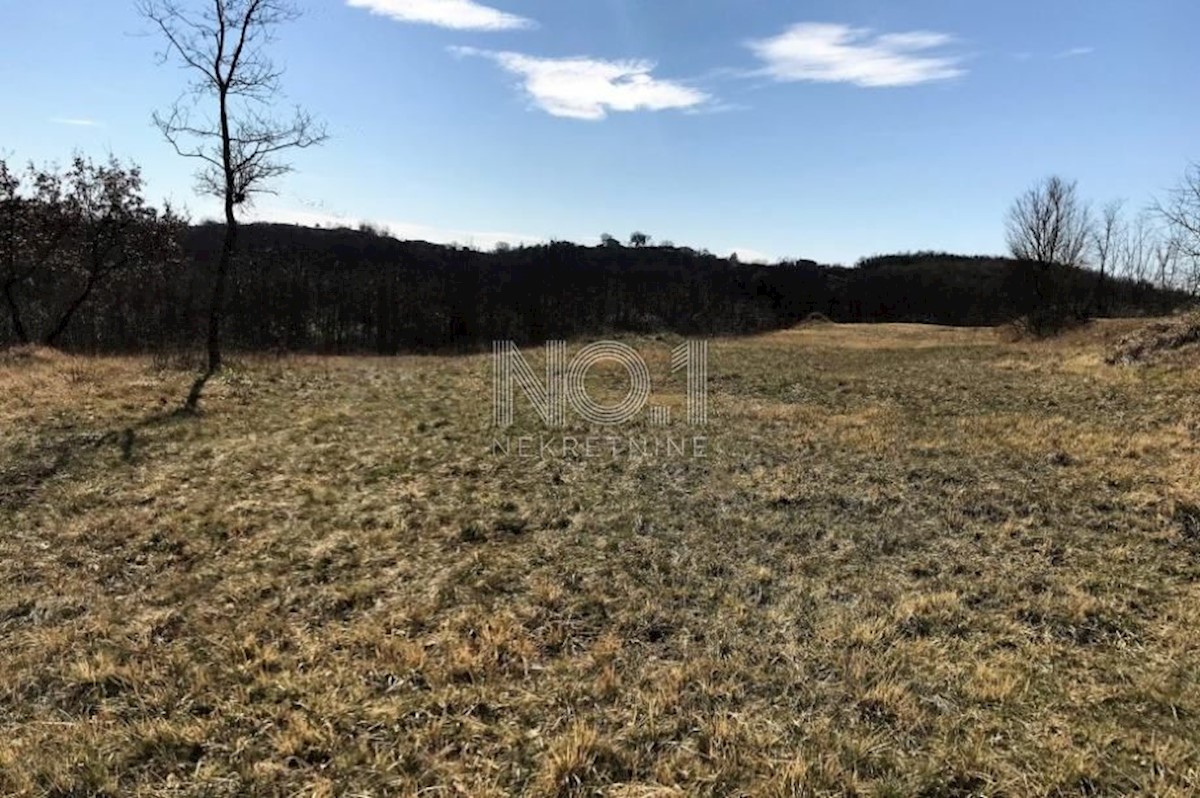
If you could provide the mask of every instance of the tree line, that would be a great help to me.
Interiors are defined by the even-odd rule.
[[[1012,320],[1164,313],[1193,301],[1200,287],[1200,170],[1194,169],[1156,210],[1127,218],[1115,202],[1093,215],[1073,183],[1050,177],[1016,200],[1008,219],[1010,258],[914,253],[866,258],[853,269],[794,259],[771,265],[745,263],[633,233],[627,246],[608,234],[597,247],[562,242],[482,250],[398,240],[374,227],[325,229],[263,224],[243,225],[239,247],[230,254],[226,224],[189,225],[169,207],[160,210],[147,203],[137,166],[75,158],[67,168],[16,168],[0,159],[0,344],[39,342],[84,351],[124,352],[197,349],[211,336],[213,290],[220,280],[224,343],[237,350],[396,353],[479,349],[500,338],[526,342],[606,333],[671,331],[688,335],[747,333],[790,326],[816,313],[843,322],[907,321],[961,325],[994,325]]]
[[[228,275],[223,307],[225,347],[240,351],[398,354],[485,349],[497,338],[533,343],[548,339],[623,333],[673,332],[698,336],[757,332],[791,326],[817,313],[840,322],[900,321],[989,326],[1034,313],[1046,300],[1046,284],[1055,300],[1084,314],[1099,312],[1100,272],[1063,264],[1050,265],[1035,283],[1025,262],[1010,258],[915,253],[868,258],[851,268],[794,259],[771,265],[744,263],[686,247],[646,244],[585,246],[564,242],[501,248],[491,252],[396,239],[375,230],[254,224],[242,226],[238,251]],[[140,195],[110,207],[141,207],[138,227],[89,221],[50,257],[43,256],[51,233],[17,234],[16,249],[5,250],[0,284],[14,301],[0,320],[0,343],[44,340],[95,274],[90,292],[50,343],[82,352],[201,351],[208,329],[211,292],[224,247],[225,229],[219,222],[184,227],[172,213],[148,210]],[[1108,277],[1103,312],[1111,315],[1160,314],[1191,301],[1189,293],[1122,276]],[[59,218],[61,212],[28,197],[1,201],[0,220],[19,219],[18,230]],[[113,237],[101,269],[92,270],[82,255],[90,252],[87,230],[142,231],[118,245]]]
[[[168,207],[161,211],[147,204],[143,195],[141,170],[114,160],[99,164],[77,156],[66,170],[30,166],[17,170],[0,158],[0,289],[6,313],[6,341],[55,345],[62,341],[86,309],[90,314],[106,304],[102,294],[125,282],[133,284],[152,275],[166,274],[181,262],[184,221]]]
[[[1148,212],[1127,219],[1120,204],[1109,204],[1096,216],[1070,181],[1050,177],[1015,201],[1006,227],[1012,258],[972,258],[926,252],[869,258],[852,269],[799,260],[760,266],[654,240],[644,231],[631,234],[628,247],[607,233],[597,248],[561,242],[484,251],[398,240],[371,229],[320,230],[278,225],[242,225],[241,208],[291,167],[284,154],[322,143],[325,130],[306,112],[277,116],[281,73],[266,52],[276,27],[297,17],[290,0],[217,0],[199,5],[175,0],[138,0],[139,8],[163,41],[162,60],[180,65],[190,80],[180,100],[153,120],[174,152],[200,165],[198,190],[222,200],[223,223],[188,226],[168,207],[160,211],[145,201],[140,170],[115,160],[100,164],[76,157],[68,169],[0,166],[0,344],[41,342],[90,352],[204,348],[206,360],[184,406],[194,411],[206,382],[222,365],[222,349],[382,353],[474,349],[501,338],[526,342],[603,333],[669,331],[697,335],[755,332],[794,324],[816,313],[837,321],[913,321],[952,324],[994,324],[1025,317],[1037,328],[1098,314],[1162,313],[1189,302],[1200,288],[1200,166],[1190,169],[1176,191]]]
[[[1093,269],[1097,274],[1096,300],[1081,310],[1091,313],[1108,313],[1114,278],[1137,284],[1149,284],[1165,292],[1200,294],[1200,164],[1194,164],[1168,196],[1131,215],[1124,200],[1112,200],[1098,210],[1081,196],[1077,183],[1058,176],[1047,177],[1016,199],[1009,210],[1005,226],[1010,255],[1027,265],[1027,276],[1043,295],[1038,314],[1044,320],[1053,321],[1067,317],[1070,309],[1052,289],[1044,285],[1046,271],[1055,266]]]

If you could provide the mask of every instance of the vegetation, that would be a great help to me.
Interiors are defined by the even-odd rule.
[[[1009,258],[925,252],[870,256],[851,268],[805,260],[747,264],[634,232],[625,240],[605,232],[598,246],[497,244],[492,252],[397,239],[379,225],[326,229],[244,223],[243,209],[291,169],[289,155],[324,142],[325,130],[304,110],[280,117],[282,73],[268,52],[278,27],[297,16],[290,0],[137,0],[170,62],[189,78],[178,101],[153,121],[174,152],[197,163],[199,191],[221,200],[222,221],[195,225],[145,201],[140,169],[116,160],[17,170],[0,160],[0,778],[0,795],[45,797],[306,795],[619,796],[1193,796],[1200,788],[1200,324],[1200,268],[1200,165],[1149,209],[1129,216],[1121,199],[1095,212],[1074,181],[1049,176],[1016,199],[1005,222]],[[648,358],[655,392],[651,411],[626,426],[545,428],[526,401],[503,432],[486,398],[497,365],[481,353],[500,340],[528,347],[516,376],[555,373],[608,399],[639,399],[623,369],[558,370],[560,345],[535,354],[533,343],[615,337]],[[602,62],[607,89],[689,89]],[[942,35],[879,35],[915,52]]]
[[[1128,365],[1151,362],[1171,362],[1182,365],[1200,365],[1200,312],[1192,312],[1146,325],[1124,337],[1111,349],[1106,359],[1111,364],[1119,363]]]
[[[282,158],[285,152],[319,145],[327,135],[307,112],[297,109],[289,122],[272,117],[272,104],[279,99],[281,73],[265,52],[277,26],[295,19],[299,12],[286,0],[215,0],[206,10],[195,12],[176,0],[138,0],[141,13],[160,31],[165,44],[162,61],[177,61],[192,78],[181,100],[177,101],[168,114],[153,116],[156,126],[178,154],[202,165],[197,175],[199,192],[220,198],[224,213],[223,239],[213,278],[207,313],[207,365],[191,387],[184,408],[196,411],[207,382],[222,366],[221,334],[228,277],[237,253],[239,208],[258,194],[270,192],[272,181],[292,170]],[[202,99],[212,104],[198,115],[193,114]]]
[[[1108,204],[1096,218],[1074,184],[1052,176],[1016,200],[1006,224],[1013,260],[926,252],[865,258],[853,269],[802,260],[754,265],[631,233],[628,248],[607,233],[596,248],[558,242],[536,246],[499,245],[491,252],[397,240],[375,225],[325,230],[262,224],[242,229],[234,211],[288,168],[279,153],[320,143],[325,134],[302,111],[290,124],[278,124],[251,108],[268,103],[278,92],[278,75],[260,49],[271,27],[292,17],[288,5],[270,0],[223,0],[197,20],[168,0],[146,0],[143,11],[161,27],[173,54],[201,75],[190,96],[216,95],[221,124],[212,130],[191,126],[185,105],[155,120],[178,151],[202,162],[201,186],[225,199],[226,222],[184,229],[169,209],[161,215],[143,202],[139,170],[114,162],[101,168],[79,159],[68,174],[30,168],[24,181],[0,161],[0,223],[4,228],[0,285],[9,314],[0,322],[0,346],[33,341],[26,318],[37,318],[47,328],[40,340],[76,351],[108,352],[183,351],[205,340],[208,361],[189,392],[185,408],[195,410],[206,383],[221,365],[223,340],[240,352],[376,353],[471,351],[503,338],[525,343],[575,336],[654,331],[693,335],[741,333],[789,328],[816,312],[840,322],[918,322],[957,325],[1014,324],[1035,337],[1062,331],[1094,317],[1164,314],[1190,304],[1200,292],[1200,210],[1194,168],[1156,212],[1126,220],[1121,201]]]
[[[1194,795],[1200,788],[1200,492],[1200,379],[1194,369],[1105,366],[1102,354],[1137,323],[1101,322],[1050,343],[1001,344],[992,330],[820,324],[713,344],[709,457],[516,458],[492,453],[487,357],[241,358],[213,379],[202,417],[162,416],[192,377],[151,358],[81,358],[43,350],[9,351],[0,371],[0,619],[0,793],[16,795],[870,795]],[[629,339],[665,373],[674,338]],[[597,370],[598,389],[625,390],[625,377]],[[539,434],[531,409],[520,404],[517,433]],[[665,381],[654,401],[682,402]]]
[[[1167,200],[1157,205],[1156,210],[1158,214],[1167,224],[1171,239],[1175,245],[1176,255],[1195,260],[1200,258],[1200,162],[1191,165],[1177,186],[1171,191]]]
[[[36,340],[48,345],[59,344],[88,301],[121,280],[130,286],[177,263],[181,255],[179,240],[184,223],[169,207],[161,212],[145,203],[141,171],[113,159],[102,165],[77,156],[67,170],[52,167],[16,169],[0,158],[0,287],[7,317],[7,340],[24,345]]]
[[[1026,192],[1014,202],[1007,220],[1006,233],[1010,250],[1016,259],[1041,264],[1084,265],[1092,224],[1089,210],[1079,197],[1076,183],[1053,176]]]
[[[1200,247],[1195,246],[1200,225],[1200,169],[1193,167],[1166,204],[1158,203],[1152,212],[1142,212],[1131,225],[1123,216],[1124,200],[1116,200],[1105,205],[1099,218],[1094,216],[1090,205],[1080,195],[1077,184],[1056,176],[1049,177],[1019,197],[1011,206],[1006,223],[1008,246],[1013,257],[1025,264],[1025,278],[1039,297],[1034,310],[1018,319],[1021,328],[1036,336],[1055,334],[1083,322],[1094,313],[1106,313],[1109,300],[1109,274],[1119,266],[1123,274],[1137,282],[1155,281],[1158,286],[1200,294]],[[1098,272],[1093,298],[1084,306],[1065,293],[1049,273],[1055,267],[1094,267]]]
[[[1018,261],[924,253],[871,258],[852,269],[796,260],[770,266],[739,263],[687,248],[580,246],[563,242],[488,252],[399,240],[349,229],[312,229],[278,225],[248,225],[241,232],[241,264],[230,273],[223,333],[227,345],[238,351],[398,354],[486,349],[498,338],[533,344],[551,338],[658,332],[694,335],[753,332],[790,327],[815,311],[839,322],[924,322],[957,325],[996,325],[1033,312],[1044,303],[1038,292],[1051,284],[1055,301],[1084,312],[1095,302],[1098,274],[1069,267],[1048,267],[1036,285]],[[59,343],[74,351],[136,352],[189,350],[204,339],[213,266],[222,253],[223,229],[219,224],[190,228],[184,240],[185,262],[162,277],[120,283],[80,311],[80,321]],[[1105,311],[1115,315],[1161,314],[1192,301],[1189,294],[1123,278],[1109,279]],[[14,339],[0,321],[0,342]]]

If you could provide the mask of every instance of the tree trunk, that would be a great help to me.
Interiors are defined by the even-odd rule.
[[[238,231],[237,222],[231,212],[227,217],[223,244],[215,276],[211,300],[207,338],[208,366],[209,373],[214,373],[220,370],[222,366],[221,337],[226,286],[235,255]]]
[[[71,303],[61,316],[52,330],[43,339],[46,346],[54,346],[58,340],[65,332],[74,315],[87,300],[91,294],[98,279],[93,275],[88,281],[84,289]]]
[[[208,364],[206,370],[194,382],[185,404],[185,411],[191,413],[197,411],[206,383],[222,368],[221,331],[227,277],[232,267],[236,249],[238,229],[236,214],[237,194],[237,184],[233,158],[232,137],[228,112],[228,84],[221,84],[219,97],[220,121],[225,184],[224,193],[225,226],[223,244],[214,280],[210,306],[207,340]]]
[[[6,282],[3,288],[4,297],[9,310],[14,334],[20,344],[28,344],[30,341],[28,333],[23,323],[20,312],[19,307],[13,294],[13,281]]]
[[[185,403],[185,412],[194,413],[197,409],[207,383],[222,367],[221,336],[225,290],[228,275],[231,270],[237,243],[237,223],[230,203],[227,214],[227,220],[222,248],[214,280],[210,306],[207,339],[207,368],[194,382]]]

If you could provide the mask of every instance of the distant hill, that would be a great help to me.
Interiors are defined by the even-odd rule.
[[[920,252],[879,256],[865,259],[855,269],[831,271],[831,286],[840,303],[830,316],[838,320],[923,322],[951,325],[987,326],[1003,323],[1049,304],[1082,315],[1133,316],[1165,313],[1190,301],[1191,297],[1181,292],[1159,290],[1148,284],[1107,278],[1102,286],[1097,272],[1057,266],[1042,272],[1036,266],[1001,257]]]
[[[560,242],[488,252],[390,238],[369,230],[307,228],[292,225],[256,224],[242,227],[242,253],[230,283],[225,338],[230,349],[391,353],[479,349],[500,338],[527,342],[627,332],[671,331],[687,335],[742,333],[792,326],[814,312],[839,322],[909,321],[959,325],[987,325],[1005,322],[1049,301],[1114,315],[1160,314],[1185,303],[1189,297],[1123,281],[1111,282],[1099,305],[1096,273],[1055,267],[1048,282],[1033,285],[1028,266],[1002,258],[920,253],[874,257],[848,268],[795,259],[773,265],[747,264],[683,247],[584,246]],[[175,269],[116,282],[78,317],[62,344],[84,350],[139,350],[188,345],[200,339],[211,276],[221,241],[221,226],[207,223],[186,231],[184,263]]]

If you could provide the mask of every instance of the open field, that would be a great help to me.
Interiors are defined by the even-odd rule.
[[[1101,347],[1133,322],[1108,322],[1053,343],[1006,343],[992,330],[822,325],[712,344],[708,456],[506,458],[492,451],[490,358],[246,358],[215,382],[203,417],[170,418],[191,376],[136,358],[88,359],[46,352],[0,360],[0,795],[41,795],[797,795],[1193,795],[1200,792],[1200,373],[1182,368],[1105,366]],[[629,340],[663,367],[677,339]],[[520,430],[541,434],[527,404],[519,404]],[[636,424],[620,434],[660,434]]]

